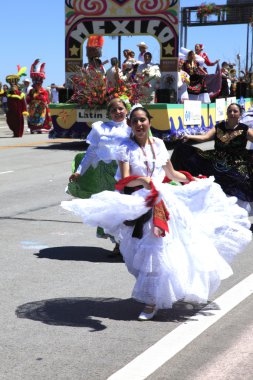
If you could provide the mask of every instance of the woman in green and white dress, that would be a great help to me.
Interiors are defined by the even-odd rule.
[[[83,198],[88,198],[93,194],[99,193],[104,190],[114,190],[114,186],[116,182],[114,178],[117,168],[117,164],[114,158],[114,147],[116,153],[116,147],[119,146],[124,139],[130,136],[131,128],[128,126],[126,117],[128,112],[126,103],[121,98],[114,98],[109,103],[107,109],[110,120],[105,122],[101,121],[93,123],[91,131],[87,137],[86,142],[90,145],[85,153],[80,153],[73,159],[72,169],[73,173],[69,178],[68,193],[76,197]],[[106,238],[107,236],[102,229],[98,227],[97,232],[97,236]],[[119,253],[117,244],[114,251],[115,254]]]

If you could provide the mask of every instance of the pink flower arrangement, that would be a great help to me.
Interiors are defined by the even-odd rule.
[[[221,10],[221,7],[218,6],[214,3],[202,3],[199,7],[197,11],[197,17],[200,18],[206,17],[212,14],[219,15]]]

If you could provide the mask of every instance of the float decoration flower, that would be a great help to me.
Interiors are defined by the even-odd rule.
[[[222,8],[214,3],[202,3],[197,10],[197,18],[201,19],[205,17],[207,17],[212,14],[219,15],[220,15],[221,11]]]
[[[69,79],[72,84],[74,92],[68,103],[75,103],[81,108],[100,109],[106,107],[110,100],[118,97],[133,105],[138,103],[147,104],[150,102],[150,98],[145,93],[145,88],[150,87],[150,83],[149,82],[153,77],[146,78],[144,75],[138,79],[138,83],[133,81],[118,79],[115,86],[107,88],[105,75],[92,67],[88,69],[77,67],[75,72]]]
[[[78,70],[70,79],[71,83],[72,82],[74,93],[68,103],[76,103],[80,106],[85,106],[89,108],[101,108],[106,101],[106,81],[103,74],[92,67],[87,69],[83,68],[82,69],[78,68]]]

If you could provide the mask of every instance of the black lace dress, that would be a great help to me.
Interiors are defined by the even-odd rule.
[[[235,196],[244,201],[253,202],[253,150],[246,150],[247,140],[247,136],[248,126],[240,122],[235,129],[231,130],[226,128],[226,122],[224,121],[216,125],[215,144],[215,149],[204,151],[196,147],[183,143],[179,145],[175,148],[171,158],[172,163],[175,169],[188,171],[195,176],[200,174],[208,176],[214,176],[217,183],[219,183],[225,193],[231,196]]]
[[[199,68],[200,66],[198,62],[196,61],[191,62],[187,60],[186,60],[183,65],[182,69],[187,73],[190,75],[190,83],[187,88],[188,93],[191,94],[197,95],[201,93],[207,93],[207,89],[205,79],[205,74],[201,73]]]

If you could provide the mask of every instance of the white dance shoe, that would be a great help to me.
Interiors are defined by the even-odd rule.
[[[138,318],[139,321],[145,321],[153,319],[157,311],[156,307],[151,305],[146,305],[144,309],[140,314]]]

